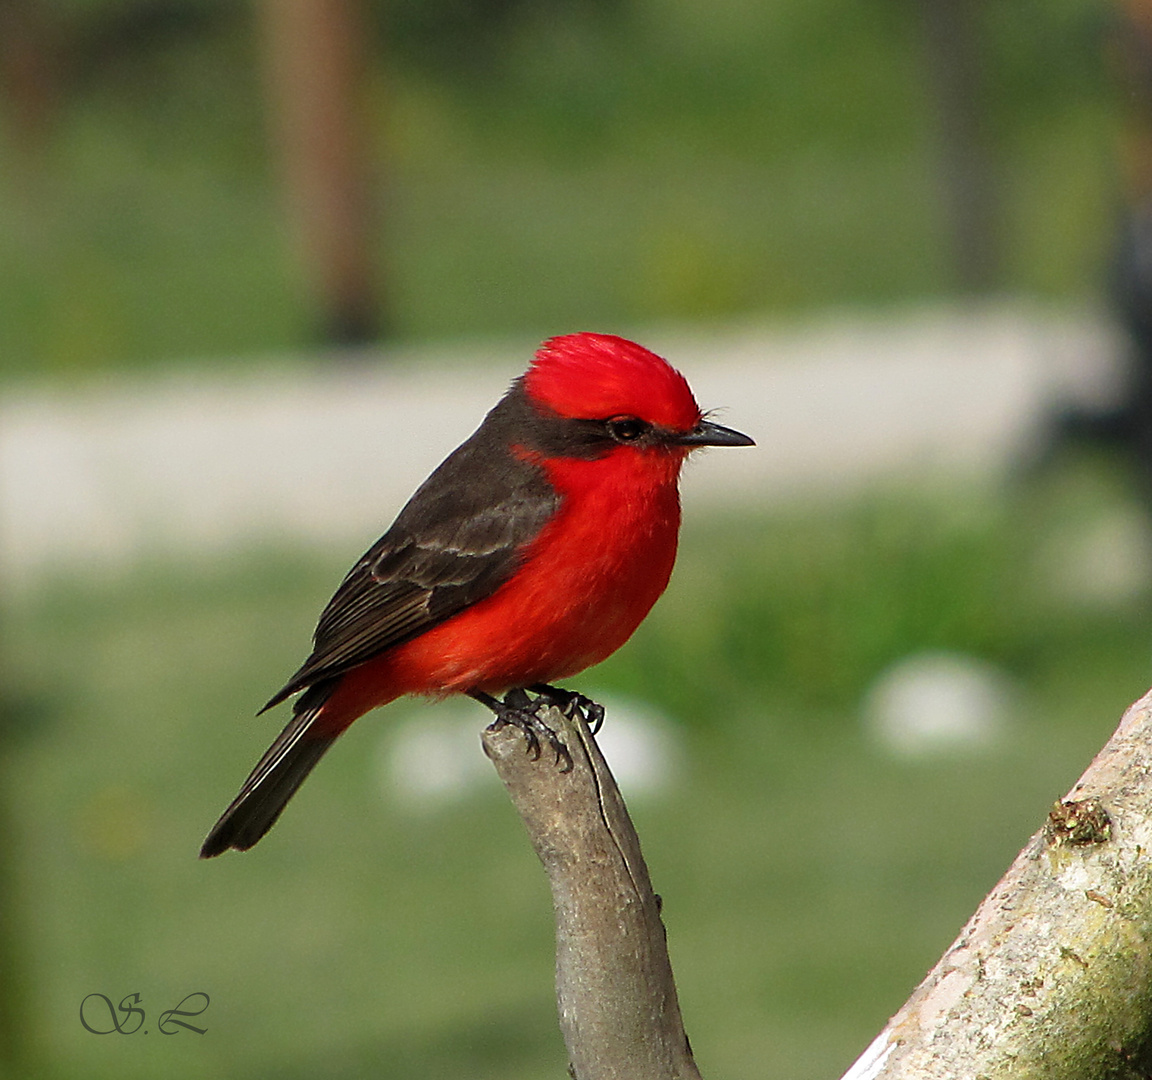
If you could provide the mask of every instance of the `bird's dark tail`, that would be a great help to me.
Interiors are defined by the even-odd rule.
[[[200,858],[212,858],[231,848],[247,851],[268,832],[296,790],[335,740],[336,735],[318,735],[309,731],[338,680],[328,680],[309,689],[295,703],[294,716],[259,761],[237,795],[207,836],[200,851]]]

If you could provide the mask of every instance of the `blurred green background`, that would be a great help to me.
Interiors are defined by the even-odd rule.
[[[957,234],[948,182],[950,125],[934,77],[929,3],[803,0],[398,0],[366,5],[368,116],[376,157],[373,248],[379,333],[401,341],[787,317],[846,306],[903,307],[975,293],[1035,298],[1072,310],[1099,302],[1125,179],[1121,158],[1128,109],[1108,65],[1117,12],[1091,0],[966,4],[976,61],[970,146],[980,150],[986,236],[973,252]],[[670,591],[627,648],[578,684],[651,702],[678,724],[688,755],[675,797],[636,798],[632,807],[665,913],[687,1027],[705,1077],[837,1077],[883,1026],[1151,678],[1146,589],[1092,599],[1062,590],[1061,540],[1090,523],[1142,510],[1128,469],[1104,453],[1070,451],[1009,486],[868,491],[842,501],[687,514],[684,551]],[[419,815],[382,796],[377,758],[386,716],[358,723],[320,768],[271,838],[248,854],[199,864],[197,845],[277,726],[247,719],[299,660],[317,612],[357,550],[327,559],[270,544],[210,561],[150,562],[108,577],[69,567],[31,589],[5,592],[6,732],[0,865],[0,1076],[59,1078],[539,1078],[565,1075],[551,989],[552,927],[546,885],[512,810],[497,787]],[[210,0],[49,0],[9,7],[47,69],[27,81],[9,48],[0,177],[0,389],[160,366],[237,365],[322,344],[324,314],[292,235],[270,136],[256,7]],[[900,761],[868,738],[860,720],[869,686],[892,662],[930,648],[993,662],[1014,686],[1012,726],[993,752]],[[80,1027],[81,999],[140,993],[150,1034],[96,1036]],[[154,1018],[197,990],[211,995],[197,1033],[159,1034]]]
[[[849,304],[891,304],[945,296],[962,277],[986,289],[1081,301],[1098,283],[1118,198],[1119,97],[1106,63],[1113,15],[1099,0],[1023,0],[955,4],[978,52],[966,76],[973,95],[958,118],[940,104],[939,59],[926,28],[934,0],[777,0],[395,0],[364,5],[369,126],[376,157],[372,205],[380,220],[372,252],[383,282],[379,301],[388,327],[401,337],[473,335],[785,313]],[[52,54],[21,85],[35,120],[8,118],[0,192],[0,372],[68,371],[274,351],[308,344],[313,323],[285,222],[266,101],[260,6],[219,0],[37,0],[42,22],[23,33]],[[947,188],[950,155],[978,159],[976,224],[989,234],[978,270],[957,270]]]

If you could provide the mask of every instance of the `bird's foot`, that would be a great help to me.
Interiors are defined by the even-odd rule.
[[[534,702],[523,689],[515,689],[508,692],[502,701],[485,693],[477,691],[469,694],[493,712],[496,718],[491,727],[496,729],[510,725],[520,730],[526,739],[528,753],[537,761],[541,753],[541,739],[545,740],[555,755],[556,764],[561,766],[560,772],[572,771],[573,762],[570,752],[558,734],[539,717],[542,705],[553,705],[551,699],[546,700],[542,694]]]
[[[560,708],[563,713],[571,719],[578,709],[594,735],[599,732],[605,717],[604,707],[583,694],[547,684],[535,684],[527,688],[538,695],[538,700],[544,700]]]

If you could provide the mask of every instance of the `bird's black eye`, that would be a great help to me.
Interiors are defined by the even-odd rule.
[[[629,416],[614,417],[606,422],[608,431],[612,438],[621,443],[632,442],[644,435],[649,429],[649,425],[640,419]]]

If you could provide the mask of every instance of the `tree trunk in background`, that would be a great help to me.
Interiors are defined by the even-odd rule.
[[[984,292],[996,286],[1000,276],[999,217],[994,169],[984,138],[979,29],[980,0],[920,0],[925,58],[925,79],[937,116],[939,180],[946,224],[954,286],[966,292]]]
[[[14,150],[19,181],[28,192],[35,192],[40,184],[44,152],[49,139],[60,98],[60,45],[57,21],[40,0],[0,0],[0,103],[5,139]]]
[[[371,132],[367,114],[366,15],[362,0],[263,0],[259,3],[272,130],[293,227],[320,318],[320,333],[329,344],[362,344],[376,338],[383,329],[373,250],[376,235],[371,160]]]

